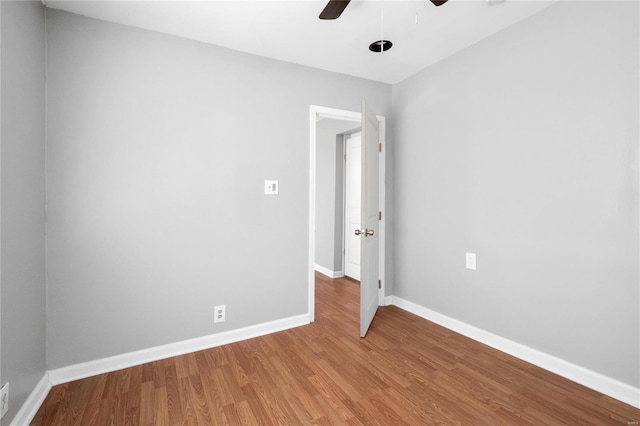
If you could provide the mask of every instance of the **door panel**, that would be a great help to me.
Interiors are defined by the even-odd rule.
[[[355,235],[355,230],[360,229],[361,219],[361,138],[359,134],[351,137],[346,141],[346,162],[345,185],[345,222],[346,226],[345,239],[345,275],[359,281],[360,279],[360,272],[361,242],[359,237]]]
[[[375,114],[367,106],[363,99],[362,106],[362,122],[361,139],[362,143],[361,180],[361,236],[360,309],[360,333],[361,337],[365,336],[378,308],[379,301],[378,297],[379,243],[379,144],[379,122]]]

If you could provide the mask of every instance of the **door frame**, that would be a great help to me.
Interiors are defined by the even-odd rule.
[[[319,118],[326,118],[347,121],[361,124],[361,112],[349,111],[315,105],[311,105],[309,119],[310,123],[309,146],[309,209],[308,288],[308,309],[310,322],[315,321],[315,232],[316,182],[316,123]],[[379,155],[379,207],[382,214],[379,231],[379,269],[378,273],[381,284],[378,294],[379,305],[384,306],[385,284],[385,247],[386,243],[385,232],[386,215],[385,210],[386,205],[385,190],[386,128],[384,116],[377,116],[380,126],[380,142],[383,147]]]

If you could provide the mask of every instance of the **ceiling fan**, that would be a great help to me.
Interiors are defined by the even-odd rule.
[[[328,4],[325,7],[319,16],[320,19],[325,20],[333,20],[338,18],[349,4],[350,0],[329,0]],[[449,0],[429,0],[436,6],[441,6]]]

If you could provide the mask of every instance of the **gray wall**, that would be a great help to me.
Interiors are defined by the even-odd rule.
[[[53,368],[307,313],[309,105],[314,104],[358,111],[362,97],[368,99],[380,114],[390,115],[391,86],[266,59],[174,37],[47,10],[48,51],[47,183],[48,187],[48,367]],[[213,305],[227,304],[227,322],[213,325]],[[279,196],[263,196],[263,180],[279,179]]]
[[[45,97],[45,61],[44,10],[40,2],[12,2],[2,1],[0,5],[2,9],[1,35],[2,45],[1,105],[2,113],[1,142],[1,252],[2,269],[0,274],[2,298],[1,317],[2,361],[2,383],[10,382],[9,412],[2,418],[2,424],[8,424],[46,371],[45,314],[45,239],[44,224],[45,202]]]
[[[638,161],[639,95],[638,78],[638,2],[561,2],[533,17],[431,67],[393,87],[395,139],[395,294],[425,307],[637,387],[639,384],[640,335]],[[477,271],[464,270],[464,256],[467,251],[477,253]]]
[[[342,271],[343,223],[343,169],[344,137],[341,133],[351,130],[360,125],[341,120],[323,119],[317,123],[316,134],[316,244],[316,264],[335,272]]]

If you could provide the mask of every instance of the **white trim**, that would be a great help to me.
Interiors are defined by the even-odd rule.
[[[348,134],[342,135],[342,159],[341,163],[342,169],[342,180],[341,184],[342,190],[342,211],[341,217],[342,221],[341,244],[340,248],[341,252],[341,265],[342,271],[346,271],[346,230],[347,226],[346,217],[346,204],[347,200],[346,193],[346,180],[347,176],[346,171],[346,162],[347,144],[348,140],[356,134],[361,133],[360,131]]]
[[[335,119],[345,121],[349,121],[360,124],[361,120],[361,113],[326,107],[311,105],[311,109],[317,113],[317,119],[324,118]]]
[[[315,163],[316,157],[316,124],[319,119],[328,118],[361,123],[361,112],[355,112],[319,106],[311,104],[309,120],[310,124],[309,143],[309,229],[308,268],[308,305],[309,319],[312,323],[315,318],[315,206],[316,167]],[[380,236],[379,275],[382,282],[379,292],[379,304],[383,303],[386,283],[384,278],[385,268],[385,230],[384,226],[385,220],[385,185],[379,185],[379,198],[380,208],[383,213],[383,221],[381,221],[379,230]],[[386,122],[384,116],[376,116],[380,122],[380,143],[384,144],[379,164],[380,170],[380,182],[386,182],[385,172],[386,144]]]
[[[398,307],[449,329],[477,341],[559,375],[635,407],[640,409],[640,389],[593,371],[548,354],[515,342],[471,325],[465,323],[403,299],[392,295],[392,304]]]
[[[49,371],[49,377],[52,385],[56,385],[134,366],[162,359],[211,348],[273,333],[304,325],[309,324],[309,317],[307,313],[297,316],[291,317],[220,333],[155,347],[60,368]]]
[[[343,271],[333,271],[318,264],[315,264],[315,271],[319,272],[328,277],[333,279],[336,278],[344,277],[344,275]]]
[[[394,296],[385,296],[384,299],[384,305],[382,306],[389,306],[393,304],[393,300]]]
[[[308,237],[309,241],[308,254],[308,310],[310,322],[315,320],[315,274],[314,270],[315,260],[315,189],[316,162],[315,160],[316,154],[316,126],[319,115],[319,108],[311,104],[310,111],[310,134],[309,138],[310,142],[309,149],[309,216]]]
[[[382,147],[379,157],[379,210],[382,215],[379,225],[379,270],[378,274],[381,284],[378,296],[378,305],[385,305],[385,292],[386,282],[385,271],[386,231],[385,227],[386,221],[386,160],[386,153],[387,149],[386,138],[386,122],[385,117],[378,116],[379,122],[379,142]]]
[[[45,372],[43,376],[36,385],[16,415],[10,423],[11,426],[20,426],[29,425],[37,413],[37,412],[47,396],[52,386],[48,372]]]

